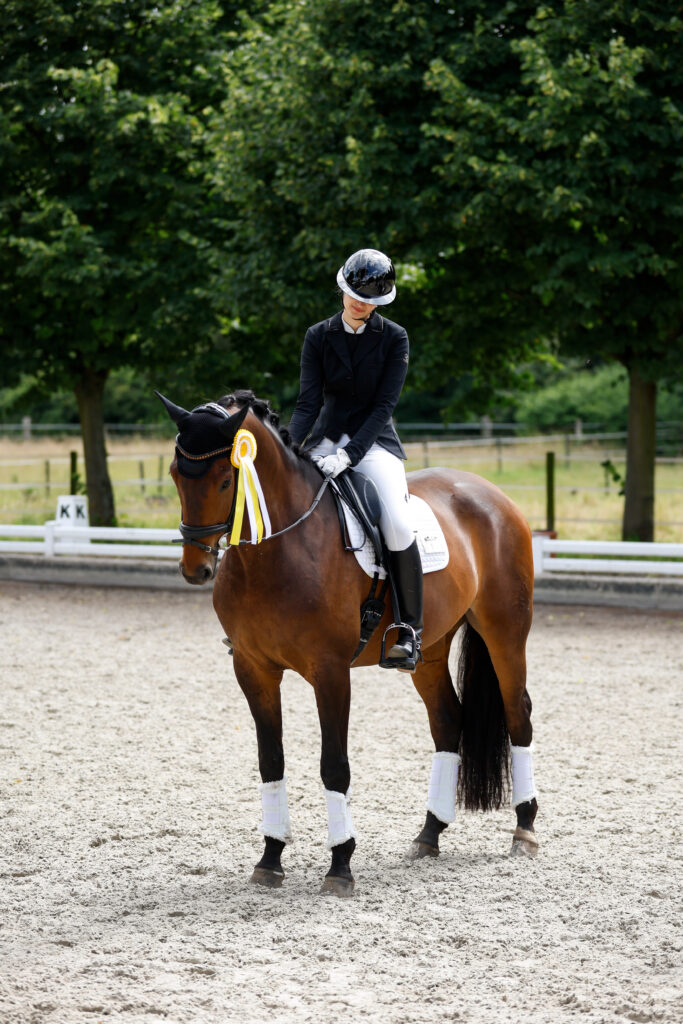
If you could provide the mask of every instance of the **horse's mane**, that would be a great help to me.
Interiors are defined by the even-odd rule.
[[[294,442],[288,429],[281,426],[279,422],[280,418],[278,413],[273,410],[268,399],[258,398],[251,389],[238,389],[233,393],[225,395],[216,403],[226,408],[233,405],[237,405],[241,408],[248,406],[253,413],[263,422],[268,424],[277,433],[285,447],[289,449],[300,458],[310,461],[309,455],[300,448],[298,444]]]

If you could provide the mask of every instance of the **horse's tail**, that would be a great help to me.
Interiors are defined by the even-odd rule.
[[[487,647],[480,635],[469,624],[465,622],[459,658],[457,682],[458,692],[462,705],[462,732],[460,750],[462,759],[459,784],[459,803],[469,810],[491,810],[501,807],[509,789],[509,740],[498,680]]]

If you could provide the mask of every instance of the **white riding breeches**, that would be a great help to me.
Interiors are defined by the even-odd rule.
[[[380,526],[388,548],[393,551],[403,551],[413,543],[415,536],[409,514],[409,499],[404,464],[402,460],[376,443],[354,468],[374,481],[378,489],[382,511],[380,519]],[[312,456],[326,456],[335,453],[338,448],[342,448],[351,440],[347,434],[343,434],[335,443],[326,437],[309,451]]]

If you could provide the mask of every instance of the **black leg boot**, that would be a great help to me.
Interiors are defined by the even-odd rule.
[[[420,659],[420,650],[423,628],[423,577],[420,553],[416,539],[408,548],[402,551],[390,551],[391,567],[397,594],[401,621],[413,629],[399,629],[396,641],[386,655],[386,660],[394,667],[414,672]]]

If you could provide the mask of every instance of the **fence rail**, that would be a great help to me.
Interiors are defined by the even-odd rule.
[[[592,541],[580,541],[559,540],[535,534],[532,539],[535,576],[566,572],[577,573],[683,576],[683,544],[678,543]],[[569,555],[574,556],[562,558],[557,555]]]
[[[178,547],[172,542],[180,540],[177,529],[73,526],[50,520],[41,525],[0,525],[0,553],[41,554],[49,558],[65,555],[80,555],[86,557],[112,557],[154,559],[178,559]],[[665,576],[683,576],[683,543],[655,543],[557,540],[539,534],[532,537],[535,576],[564,572],[600,574],[607,573]]]
[[[62,555],[84,555],[88,557],[134,557],[148,559],[178,559],[179,549],[171,542],[181,539],[178,531],[173,529],[153,528],[71,526],[62,524],[55,520],[50,520],[41,525],[0,525],[0,553],[44,554],[47,558]]]

